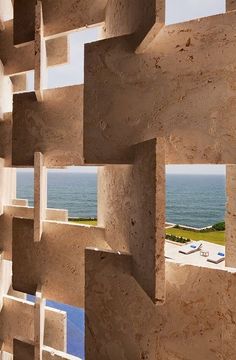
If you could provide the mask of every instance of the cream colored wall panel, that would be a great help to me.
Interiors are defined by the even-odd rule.
[[[236,163],[236,144],[235,109],[234,105],[236,96],[235,85],[235,54],[236,42],[233,29],[236,28],[236,12],[229,13],[164,27],[148,52],[141,55],[134,54],[130,45],[130,36],[100,41],[85,46],[84,131],[84,155],[86,163],[108,164],[123,163],[129,161],[131,145],[156,137],[166,137],[166,163],[173,164],[220,163]]]
[[[76,306],[83,307],[84,297],[84,251],[86,247],[94,247],[108,249],[109,247],[105,240],[104,228],[94,227],[52,222],[44,222],[43,233],[41,241],[35,244],[33,240],[33,221],[31,220],[14,218],[13,223],[13,288],[19,291],[34,294],[38,285],[41,284],[43,296],[48,299]]]
[[[44,157],[44,165],[47,167],[52,167],[76,165],[82,165],[83,161],[83,151],[82,147],[83,137],[83,85],[73,86],[54,89],[44,90],[44,101],[40,103],[36,101],[35,93],[15,94],[13,106],[13,166],[25,166],[32,167],[34,164],[34,155],[35,151],[43,153]]]
[[[134,160],[133,165],[107,166],[99,170],[98,183],[98,224],[105,228],[106,240],[113,250],[129,252],[133,258],[133,274],[140,285],[150,297],[154,303],[162,303],[165,298],[165,264],[164,253],[165,231],[165,146],[163,139],[158,139],[145,142],[134,147]]]
[[[10,20],[4,23],[5,29],[6,30],[0,31],[0,58],[4,66],[5,75],[13,75],[27,71],[34,70],[34,41],[24,46],[20,47],[15,47],[13,44],[13,22],[14,21]],[[60,37],[46,42],[46,46],[48,53],[48,57],[51,56],[48,60],[48,65],[52,66],[55,65],[63,64],[67,61],[68,53],[67,55],[68,46],[63,35],[63,42]],[[60,45],[60,51],[57,49]]]

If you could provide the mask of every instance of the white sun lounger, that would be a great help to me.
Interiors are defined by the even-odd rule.
[[[186,254],[186,255],[191,254],[195,252],[200,250],[202,245],[202,243],[200,242],[192,242],[188,244],[184,246],[183,245],[179,251],[179,253]]]
[[[215,264],[219,264],[221,262],[225,260],[225,254],[223,252],[219,252],[215,254],[208,257],[207,261]]]

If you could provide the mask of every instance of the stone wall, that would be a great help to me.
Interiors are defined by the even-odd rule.
[[[234,167],[236,163],[236,126],[234,121],[236,93],[235,81],[236,15],[234,1],[227,1],[227,13],[169,26],[165,26],[165,0],[30,0],[0,0],[0,270],[0,338],[2,359],[32,360],[76,359],[66,353],[66,314],[45,307],[45,298],[84,308],[86,326],[86,360],[216,360],[235,360],[235,272],[226,269],[220,270],[178,264],[165,259],[165,164],[232,164],[228,169],[228,188],[226,264],[234,267],[236,258],[234,226]],[[47,169],[87,165],[99,165],[98,200],[98,227],[67,223],[68,215],[66,210],[47,209]],[[84,84],[47,89],[46,76],[47,67],[69,63],[68,35],[94,25],[103,26],[102,40],[85,45]],[[24,199],[16,199],[15,171],[17,167],[34,168],[35,208],[30,208]],[[26,82],[26,72],[34,70],[34,90],[29,93]],[[34,304],[25,300],[26,293],[37,296]]]

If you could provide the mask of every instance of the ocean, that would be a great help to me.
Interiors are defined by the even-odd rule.
[[[215,223],[224,219],[226,197],[225,194],[225,175],[172,175],[168,174],[166,184],[166,220],[169,222],[197,227],[204,227]],[[69,172],[48,172],[48,207],[52,208],[69,209],[69,217],[79,217],[84,218],[97,216],[97,179],[96,174],[85,174]],[[19,171],[17,175],[17,198],[28,198],[30,206],[33,206],[33,172],[21,172]]]
[[[198,227],[208,226],[224,219],[226,195],[225,194],[225,176],[217,175],[167,175],[166,188],[166,218],[168,222]],[[97,179],[96,174],[85,174],[69,172],[52,172],[48,171],[48,208],[54,208],[69,209],[69,217],[79,217],[84,218],[97,216]],[[84,360],[84,313],[83,309],[48,301],[47,305],[67,312],[67,352]],[[33,207],[33,172],[24,172],[18,171],[17,176],[17,198],[29,199],[29,205]],[[27,299],[32,300],[32,296]]]

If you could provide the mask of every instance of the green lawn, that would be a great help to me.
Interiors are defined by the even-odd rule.
[[[187,238],[188,238],[195,241],[202,240],[203,240],[221,245],[225,245],[225,241],[224,237],[225,233],[224,231],[217,231],[201,232],[197,232],[189,230],[185,230],[173,228],[168,228],[170,229],[166,229],[166,233]]]
[[[96,226],[97,224],[97,220],[72,220],[74,221],[70,220],[71,223],[82,224],[87,225],[91,225]]]
[[[178,229],[174,228],[168,228],[170,229],[166,229],[166,233],[178,236],[181,236],[185,238],[188,238],[195,241],[202,240],[203,240],[221,245],[225,245],[225,241],[224,237],[225,233],[224,231],[217,231],[201,232],[197,232],[189,230]],[[72,220],[69,222],[73,223],[89,225],[96,226],[97,224],[97,220]]]

